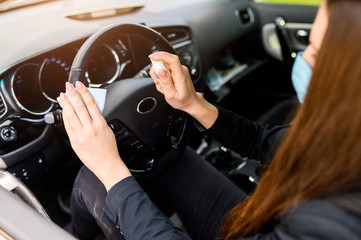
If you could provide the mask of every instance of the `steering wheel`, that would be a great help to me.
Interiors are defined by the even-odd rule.
[[[187,117],[183,116],[175,140],[170,135],[169,130],[173,110],[166,102],[163,95],[156,90],[153,80],[149,78],[132,78],[116,81],[104,87],[107,91],[105,106],[102,114],[115,134],[119,148],[122,148],[121,155],[130,170],[136,173],[148,173],[153,172],[158,164],[159,159],[167,153],[172,148],[179,149],[183,148],[186,144],[187,133],[189,126]],[[168,41],[155,31],[145,26],[137,24],[117,24],[105,28],[95,33],[87,39],[77,53],[72,65],[68,81],[74,85],[76,81],[80,81],[87,85],[85,75],[89,61],[98,48],[104,43],[121,35],[136,36],[152,42],[159,50],[177,54]],[[122,156],[123,150],[128,150],[128,153]]]

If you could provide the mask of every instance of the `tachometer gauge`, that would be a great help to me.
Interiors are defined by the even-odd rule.
[[[50,102],[44,97],[40,88],[38,79],[40,67],[40,65],[36,64],[30,63],[24,65],[17,69],[11,80],[11,86],[12,94],[18,106],[23,110],[29,113],[36,115],[42,115],[50,111],[54,104]]]
[[[120,73],[120,69],[119,58],[117,54],[114,49],[107,45],[101,45],[95,53],[93,57],[89,61],[87,71],[85,75],[90,87],[98,87],[104,83],[111,83],[115,81],[119,77]]]
[[[68,80],[70,70],[71,66],[71,62],[62,57],[56,56],[52,56],[45,59],[41,67],[39,78],[40,78],[40,86],[42,90],[45,97],[51,101],[57,103],[56,99],[59,95],[65,88],[65,84]]]

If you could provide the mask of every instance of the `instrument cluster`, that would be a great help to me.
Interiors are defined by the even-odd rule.
[[[32,115],[43,115],[52,110],[57,103],[57,98],[61,92],[65,90],[65,84],[68,80],[72,63],[82,42],[69,46],[65,46],[37,57],[18,66],[13,73],[11,77],[11,96],[20,109]],[[100,46],[89,61],[87,70],[85,76],[88,86],[97,88],[105,84],[109,84],[117,80],[134,76],[136,72],[129,49],[129,36],[120,37]]]
[[[6,87],[2,91],[3,95],[7,95],[5,102],[9,101],[22,110],[25,115],[41,116],[59,107],[57,99],[61,92],[65,91],[65,84],[68,80],[71,67],[78,50],[86,39],[84,39],[65,45],[54,50],[48,51],[33,58],[25,61],[9,69],[5,83]],[[149,77],[148,71],[151,65],[148,55],[158,51],[156,44],[138,35],[118,35],[101,45],[97,49],[89,60],[84,80],[90,88],[98,88],[117,81],[128,78]],[[171,43],[178,54],[183,64],[187,66],[190,70],[192,79],[195,83],[199,78],[199,60],[197,56],[196,50],[187,29],[179,28],[162,28],[157,30]],[[17,114],[19,109],[14,109]]]

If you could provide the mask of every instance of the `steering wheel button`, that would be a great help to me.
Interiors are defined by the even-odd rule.
[[[2,128],[0,132],[0,136],[2,140],[6,142],[10,142],[16,140],[17,134],[16,130],[12,127],[10,126],[6,126]]]

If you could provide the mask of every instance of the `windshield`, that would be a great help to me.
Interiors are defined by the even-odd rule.
[[[0,0],[0,12],[3,12],[12,10],[29,6],[40,4],[52,1],[55,1],[53,0]]]

